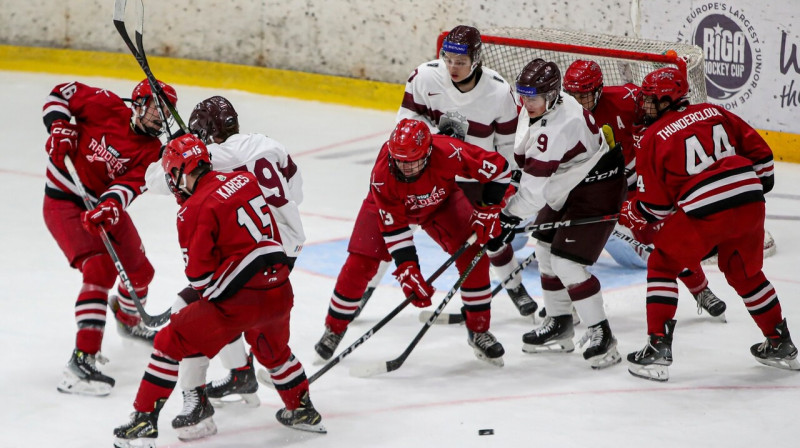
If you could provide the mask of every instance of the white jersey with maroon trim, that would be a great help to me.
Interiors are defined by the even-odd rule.
[[[275,140],[260,134],[234,134],[221,144],[208,144],[208,148],[214,170],[223,172],[248,171],[255,175],[280,230],[284,249],[289,257],[297,257],[306,239],[298,208],[303,199],[301,173],[284,146]],[[170,194],[164,175],[163,168],[160,162],[151,164],[147,171],[146,177],[148,189],[159,194]]]
[[[581,183],[590,171],[609,149],[600,129],[591,113],[587,111],[571,96],[562,93],[563,104],[557,104],[553,110],[531,123],[527,110],[523,108],[520,114],[515,143],[515,156],[522,171],[519,191],[509,200],[505,209],[508,214],[524,218],[537,214],[540,209],[546,205],[555,210],[560,210],[574,187]]]
[[[519,108],[518,101],[509,84],[494,70],[483,67],[481,78],[470,92],[462,92],[456,88],[443,61],[438,59],[423,64],[416,68],[407,81],[403,102],[397,114],[397,121],[406,118],[415,119],[425,122],[431,129],[432,133],[438,133],[446,127],[456,127],[455,137],[466,136],[463,140],[486,150],[500,152],[507,160],[512,168],[516,168],[513,158],[514,135]]]

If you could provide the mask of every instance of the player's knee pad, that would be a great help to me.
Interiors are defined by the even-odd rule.
[[[114,265],[110,258],[107,254],[96,254],[88,257],[79,264],[83,279],[83,283],[102,287],[106,289],[111,289],[114,285],[118,274]]]
[[[126,272],[133,286],[137,290],[147,288],[154,277],[154,269],[148,259],[144,259],[143,263],[133,270]]]
[[[551,255],[551,266],[556,276],[561,280],[564,285],[568,287],[582,283],[592,277],[586,268],[586,266],[571,260],[554,255]]]
[[[360,254],[354,253],[349,253],[337,279],[336,288],[339,293],[348,297],[355,295],[361,296],[370,280],[374,277],[380,264],[380,260]]]

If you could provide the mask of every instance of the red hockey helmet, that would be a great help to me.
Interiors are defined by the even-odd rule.
[[[211,165],[210,157],[207,149],[204,143],[195,136],[191,134],[186,134],[169,142],[166,147],[161,159],[161,163],[166,175],[168,184],[173,192],[180,201],[192,194],[192,190],[189,190],[186,184],[185,174],[190,174],[200,167]]]
[[[481,64],[482,46],[481,35],[477,28],[465,25],[459,25],[452,29],[444,39],[442,44],[441,57],[445,52],[470,56],[472,63],[472,71]]]
[[[393,131],[387,143],[390,159],[390,170],[397,179],[404,182],[412,182],[416,180],[425,168],[432,150],[432,139],[429,127],[421,121],[412,119],[402,119]]]
[[[202,101],[196,105],[189,118],[189,128],[192,133],[197,136],[206,144],[215,142],[211,139],[213,138],[223,142],[232,135],[239,133],[239,128],[238,115],[233,106],[226,98],[219,96],[213,96]]]
[[[689,90],[688,81],[681,71],[675,68],[669,67],[665,67],[656,70],[646,75],[642,82],[641,91],[643,95],[653,96],[659,101],[669,100],[672,104],[678,102],[688,94]]]
[[[580,60],[576,60],[569,66],[564,75],[563,84],[564,90],[568,93],[585,93],[592,92],[603,86],[603,75],[600,66],[594,61]]]
[[[153,94],[151,86],[147,78],[138,83],[132,91],[131,98],[133,102],[144,106]],[[177,103],[178,97],[175,89],[171,86],[159,80],[158,83],[174,107]]]
[[[688,102],[686,96],[689,91],[688,81],[680,70],[670,67],[666,67],[655,70],[644,77],[637,101],[637,120],[649,125],[660,117],[664,111],[675,108]],[[663,106],[659,103],[669,102],[669,106]]]
[[[576,60],[568,67],[563,79],[563,87],[565,91],[572,96],[586,109],[591,111],[595,109],[602,93],[603,81],[603,75],[600,67],[595,61],[580,60]]]

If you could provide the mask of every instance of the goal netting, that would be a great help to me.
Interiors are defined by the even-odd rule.
[[[481,30],[483,46],[483,64],[497,71],[513,86],[517,75],[527,63],[538,57],[556,63],[563,74],[571,63],[577,59],[594,60],[602,67],[605,85],[622,85],[628,83],[640,85],[644,77],[653,70],[666,66],[674,66],[686,73],[690,86],[690,102],[695,103],[706,101],[706,96],[703,54],[699,47],[684,43],[643,39],[620,36],[583,33],[548,29],[515,28],[506,27]],[[437,45],[437,55],[446,33],[439,35]]]

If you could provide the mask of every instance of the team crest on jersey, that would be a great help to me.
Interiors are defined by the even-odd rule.
[[[217,174],[216,177],[219,181],[224,181],[228,178],[225,175],[221,174]]]
[[[421,209],[422,208],[439,204],[446,198],[446,189],[434,186],[431,192],[423,195],[407,195],[404,206],[409,210]]]
[[[373,173],[373,178],[371,184],[372,187],[375,188],[376,191],[380,192],[380,187],[384,186],[386,184],[383,182],[377,182],[376,183],[374,174]]]
[[[105,135],[98,141],[92,137],[89,148],[93,153],[85,156],[89,163],[98,162],[105,163],[106,167],[107,175],[112,180],[128,171],[125,164],[131,160],[128,158],[120,158],[120,153],[110,145],[105,142]]]
[[[463,160],[461,158],[461,152],[463,148],[459,146],[455,146],[455,145],[451,143],[451,147],[453,148],[453,153],[447,158],[451,158],[456,157],[459,161]]]
[[[438,128],[440,133],[448,135],[461,140],[465,140],[468,132],[469,123],[466,116],[456,111],[449,111],[440,117],[438,123]]]

